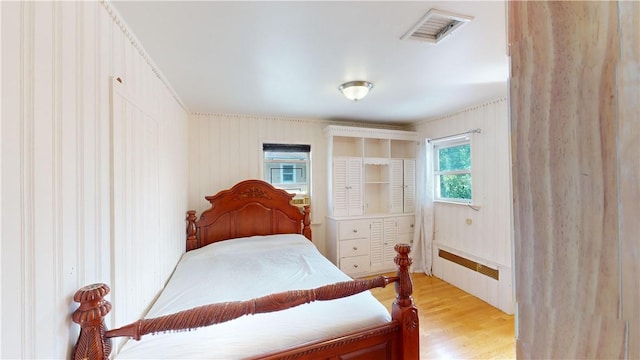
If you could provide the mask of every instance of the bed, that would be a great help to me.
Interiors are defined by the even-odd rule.
[[[82,327],[72,355],[74,359],[106,359],[110,357],[112,338],[123,336],[131,338],[119,351],[115,358],[316,359],[419,359],[419,331],[417,311],[412,299],[412,281],[409,273],[410,247],[405,244],[396,244],[398,272],[394,277],[379,276],[371,279],[351,279],[321,255],[313,244],[308,205],[302,210],[291,203],[293,195],[259,180],[247,180],[207,198],[212,206],[198,218],[194,210],[187,213],[186,250],[171,278],[144,318],[114,330],[106,330],[104,319],[111,309],[111,305],[105,298],[109,291],[107,284],[93,284],[79,289],[73,299],[81,304],[71,318]],[[384,286],[394,283],[397,295],[391,313],[370,294],[369,289]]]

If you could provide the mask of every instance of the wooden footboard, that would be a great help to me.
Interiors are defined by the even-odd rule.
[[[413,286],[412,280],[408,270],[412,259],[407,255],[410,251],[409,245],[399,243],[395,248],[397,255],[394,260],[398,267],[397,276],[392,278],[395,285],[396,299],[392,305],[392,321],[388,324],[377,326],[299,346],[291,349],[261,356],[254,358],[263,360],[282,359],[396,359],[416,360],[420,358],[419,347],[419,320],[417,310],[412,298]]]
[[[250,300],[207,305],[152,319],[143,319],[114,330],[107,330],[103,320],[111,308],[111,304],[103,298],[110,292],[106,284],[95,284],[84,287],[76,292],[74,300],[81,305],[73,314],[73,321],[81,325],[81,331],[72,355],[73,359],[107,359],[111,353],[111,337],[127,336],[138,340],[145,334],[161,332],[192,329],[224,322],[246,315],[282,310],[310,302],[336,299],[356,294],[377,287],[383,287],[390,283],[394,282],[397,295],[392,308],[392,321],[387,324],[307,344],[282,352],[267,354],[259,358],[269,359],[340,358],[344,356],[350,358],[383,359],[419,359],[419,331],[417,311],[412,299],[412,281],[408,269],[411,264],[409,244],[399,244],[395,247],[397,254],[395,260],[399,268],[395,277],[380,276],[370,280],[356,280],[329,285],[309,290],[288,291]]]

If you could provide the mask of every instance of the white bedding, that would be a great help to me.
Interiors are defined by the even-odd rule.
[[[301,235],[282,235],[260,236],[223,241],[184,254],[167,286],[145,317],[152,318],[211,303],[245,300],[278,292],[313,288],[350,279],[319,253],[313,244]],[[367,291],[350,297],[331,301],[320,301],[277,312],[245,316],[228,322],[186,332],[143,336],[141,341],[129,340],[117,355],[117,359],[146,358],[188,358],[239,359],[258,355],[390,321],[390,316],[386,308]]]

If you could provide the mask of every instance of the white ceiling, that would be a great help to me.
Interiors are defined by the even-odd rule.
[[[150,57],[191,112],[243,114],[403,124],[433,117],[506,96],[508,71],[506,51],[505,7],[504,1],[315,1],[278,2],[274,1],[196,1],[192,2],[142,1],[111,1]],[[474,20],[458,29],[437,45],[399,38],[432,8],[473,16]],[[338,85],[350,80],[366,80],[375,83],[369,96],[358,102],[349,101],[338,92]]]

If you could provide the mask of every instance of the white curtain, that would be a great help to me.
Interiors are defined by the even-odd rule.
[[[433,145],[426,139],[419,142],[416,164],[416,199],[414,239],[413,243],[414,245],[413,257],[414,261],[414,269],[423,272],[428,275],[432,275],[432,244],[434,228],[434,204],[433,199],[434,179],[433,162],[434,160]]]

